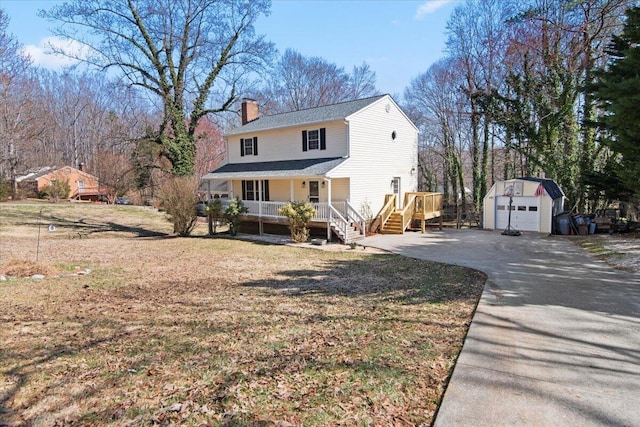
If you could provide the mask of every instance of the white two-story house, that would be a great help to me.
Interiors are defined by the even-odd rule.
[[[227,155],[225,164],[202,177],[204,188],[213,189],[225,184],[230,198],[239,197],[250,210],[245,219],[259,224],[259,232],[263,231],[264,224],[284,224],[284,219],[278,216],[278,208],[288,201],[309,201],[315,205],[317,213],[311,226],[325,228],[329,239],[333,231],[343,241],[352,240],[356,233],[364,234],[363,222],[376,216],[389,199],[388,194],[395,194],[394,203],[398,209],[403,202],[402,194],[417,191],[417,159],[418,129],[388,94],[336,104],[269,116],[260,116],[257,102],[245,99],[242,104],[242,125],[225,134]]]

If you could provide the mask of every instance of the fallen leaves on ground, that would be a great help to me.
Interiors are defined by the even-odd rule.
[[[44,242],[49,263],[80,264],[92,268],[90,276],[62,277],[34,283],[23,279],[0,284],[0,320],[5,326],[0,333],[0,420],[13,425],[255,425],[259,426],[324,425],[430,425],[467,330],[485,278],[476,271],[394,256],[351,251],[329,252],[220,239],[188,238],[119,238],[49,239]],[[18,253],[34,243],[28,239],[11,241],[8,252]]]

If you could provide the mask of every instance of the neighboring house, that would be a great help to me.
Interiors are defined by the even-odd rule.
[[[483,228],[488,229],[506,229],[509,224],[509,211],[511,211],[511,226],[519,231],[529,231],[545,233],[552,233],[554,229],[553,224],[554,217],[564,211],[564,205],[565,195],[556,182],[552,179],[524,177],[505,181],[497,181],[488,192],[483,201]]]
[[[88,173],[84,170],[84,164],[80,164],[78,169],[69,166],[59,167],[44,167],[30,172],[23,176],[16,178],[18,190],[23,197],[36,197],[41,194],[56,181],[67,181],[70,187],[70,193],[67,198],[78,200],[91,200],[96,201],[102,193],[99,184],[99,179],[95,176]]]
[[[309,201],[316,206],[317,214],[312,225],[327,228],[328,238],[332,230],[344,241],[351,240],[347,234],[354,235],[349,226],[355,224],[360,234],[364,233],[363,223],[376,215],[386,203],[386,194],[396,194],[395,203],[399,209],[403,203],[402,194],[417,191],[417,157],[418,129],[388,94],[368,98],[286,113],[260,117],[257,102],[244,99],[242,106],[242,125],[225,134],[227,156],[225,164],[202,177],[202,188],[220,188],[221,183],[228,197],[239,197],[250,210],[246,220],[258,222],[262,233],[263,223],[284,223],[284,219],[277,214],[278,208],[288,201]]]

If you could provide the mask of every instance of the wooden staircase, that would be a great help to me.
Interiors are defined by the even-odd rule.
[[[378,231],[382,234],[403,234],[410,224],[412,220],[420,220],[423,234],[425,230],[425,221],[442,216],[442,193],[436,193],[410,192],[405,194],[404,201],[404,207],[401,209],[396,208],[397,203],[395,194],[389,194],[385,196],[385,204],[371,225],[371,231]]]
[[[403,222],[402,211],[400,210],[395,210],[391,214],[387,220],[382,226],[380,230],[381,234],[403,234],[404,230],[404,226]]]

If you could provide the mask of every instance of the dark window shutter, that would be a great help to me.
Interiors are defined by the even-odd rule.
[[[240,152],[241,157],[245,155],[244,148],[244,141],[241,137],[240,142],[241,149]]]
[[[320,150],[326,150],[326,128],[320,128]]]
[[[255,137],[253,139],[253,155],[256,156],[258,155],[258,139],[259,138]]]
[[[269,193],[269,182],[268,180],[264,180],[263,183],[263,189],[262,187],[263,193],[263,201],[268,201],[270,200]]]
[[[308,151],[307,132],[308,131],[304,130],[302,132],[302,150],[304,151]]]
[[[247,200],[246,193],[246,181],[244,180],[242,180],[242,200]]]

